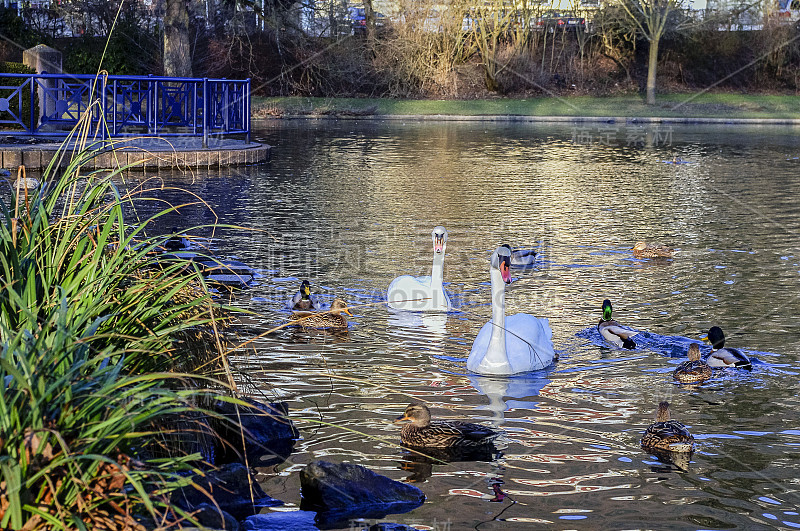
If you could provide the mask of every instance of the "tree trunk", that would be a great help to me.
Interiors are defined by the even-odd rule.
[[[656,101],[656,76],[658,51],[660,38],[653,38],[649,44],[648,72],[647,76],[646,93],[646,100],[648,105],[655,105]]]
[[[375,37],[376,25],[376,18],[372,0],[364,0],[363,3],[365,15],[366,30],[367,34],[368,42],[372,45],[374,41]]]
[[[189,27],[189,15],[187,0],[166,0],[166,9],[164,19],[164,75],[170,77],[192,77],[191,53]]]

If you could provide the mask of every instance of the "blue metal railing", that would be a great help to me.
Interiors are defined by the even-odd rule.
[[[92,126],[105,121],[101,128],[103,138],[135,135],[156,136],[202,136],[205,146],[209,135],[245,134],[249,143],[250,131],[250,79],[240,80],[161,77],[151,76],[100,76],[57,74],[12,74],[0,73],[0,78],[15,78],[24,80],[18,85],[0,85],[0,134],[12,135],[61,136],[77,124],[82,114],[90,107]],[[35,105],[29,104],[37,100],[39,107],[38,117]]]

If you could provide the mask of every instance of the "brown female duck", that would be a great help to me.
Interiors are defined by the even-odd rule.
[[[701,359],[700,344],[694,343],[689,347],[688,356],[688,360],[678,365],[673,374],[674,379],[682,383],[701,383],[712,376],[712,369],[710,365]]]
[[[431,448],[476,447],[489,445],[499,434],[490,428],[482,425],[457,421],[431,421],[430,409],[422,403],[412,403],[406,409],[403,416],[397,418],[395,422],[411,421],[401,429],[401,439],[403,444],[410,447]]]
[[[346,302],[340,299],[335,299],[332,303],[329,311],[325,312],[319,312],[297,311],[293,312],[292,319],[298,320],[297,324],[304,328],[347,329],[348,323],[346,318],[342,313],[352,316],[352,314],[347,307]]]
[[[656,422],[650,425],[645,432],[641,440],[641,446],[646,450],[658,450],[670,452],[693,452],[693,447],[694,439],[684,425],[677,421],[670,420],[669,405],[668,401],[662,401],[659,405],[655,417]]]
[[[671,248],[665,246],[653,245],[649,245],[645,242],[641,241],[636,243],[634,247],[632,248],[634,257],[639,258],[669,258],[673,257],[675,251]]]

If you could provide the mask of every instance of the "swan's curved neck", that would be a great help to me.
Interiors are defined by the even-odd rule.
[[[431,277],[431,288],[434,290],[442,289],[443,285],[443,266],[445,253],[446,249],[444,247],[442,253],[437,254],[434,250],[433,263]]]
[[[504,296],[505,284],[499,270],[491,267],[490,271],[492,298],[492,332],[486,357],[487,360],[493,362],[503,362],[507,360],[506,349],[505,318],[505,311]]]

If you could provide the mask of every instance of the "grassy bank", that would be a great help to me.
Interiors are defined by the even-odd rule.
[[[438,115],[482,116],[501,115],[539,117],[552,116],[571,117],[680,118],[759,119],[800,119],[800,97],[787,95],[770,95],[706,94],[674,94],[660,95],[655,106],[647,106],[640,96],[591,97],[587,96],[476,100],[414,100],[286,97],[280,98],[253,98],[253,118],[302,116],[321,116]]]

